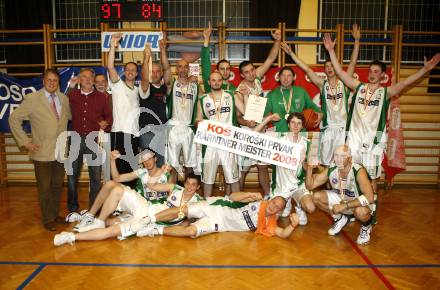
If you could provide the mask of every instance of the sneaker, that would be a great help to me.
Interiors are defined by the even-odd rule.
[[[61,232],[61,233],[54,236],[54,240],[53,241],[55,246],[59,246],[68,243],[71,245],[75,242],[75,238],[74,233],[70,232]]]
[[[333,226],[328,230],[328,234],[332,236],[337,235],[349,222],[349,218],[348,220],[347,216],[342,214],[340,218],[336,219],[335,220]]]
[[[155,235],[159,235],[159,230],[156,224],[148,224],[146,225],[137,231],[136,235],[138,236],[136,237],[146,237],[144,236],[154,237]]]
[[[79,227],[75,227],[74,230],[81,233],[82,232],[86,232],[94,229],[105,228],[105,222],[97,218],[94,218],[92,222],[90,222],[83,226]]]
[[[77,232],[78,232],[78,229],[89,225],[92,224],[95,219],[95,216],[88,212],[86,212],[82,217],[80,221],[77,225],[74,226],[73,230]]]
[[[147,216],[137,220],[131,224],[132,231],[136,233],[141,230],[147,227],[150,223],[150,218]]]
[[[297,215],[298,215],[299,221],[299,225],[303,226],[307,224],[308,223],[308,219],[306,213],[301,207],[297,206],[295,206],[295,210]]]
[[[80,222],[84,216],[88,211],[89,210],[83,210],[79,213],[75,212],[71,212],[66,216],[65,220],[67,223]]]
[[[371,229],[372,231],[372,226],[371,224],[367,226],[362,225],[360,231],[360,233],[357,239],[357,244],[361,245],[365,245],[369,243],[370,239]]]
[[[123,214],[123,212],[119,210],[115,210],[112,214],[112,216],[119,216]]]

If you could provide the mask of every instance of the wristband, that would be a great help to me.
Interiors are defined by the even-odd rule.
[[[360,195],[358,198],[358,199],[361,204],[361,206],[365,206],[369,205],[369,203],[367,199],[364,195]]]

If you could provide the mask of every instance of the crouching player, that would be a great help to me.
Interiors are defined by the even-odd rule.
[[[366,170],[363,166],[356,163],[352,163],[352,158],[350,149],[347,145],[343,145],[336,148],[334,154],[334,159],[335,163],[321,172],[316,174],[312,174],[313,168],[317,166],[310,165],[307,167],[306,186],[308,190],[312,190],[324,184],[329,181],[333,190],[322,190],[313,193],[313,202],[322,210],[332,215],[334,222],[333,226],[328,231],[328,235],[336,235],[350,222],[350,216],[354,214],[355,218],[361,222],[362,224],[357,241],[358,245],[365,245],[370,241],[370,237],[375,210],[374,194],[372,186]]]

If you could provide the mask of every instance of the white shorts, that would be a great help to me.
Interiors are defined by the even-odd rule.
[[[239,172],[236,155],[235,154],[211,147],[207,146],[204,153],[202,167],[202,179],[203,183],[208,184],[214,184],[216,176],[218,166],[222,165],[224,175],[226,183],[231,184],[239,181]]]
[[[320,146],[319,150],[320,154],[319,159],[321,164],[326,166],[330,165],[333,159],[335,149],[345,143],[345,127],[327,127],[320,135]]]
[[[264,165],[268,166],[270,164],[260,161],[247,157],[239,155],[237,155],[238,159],[238,162],[240,171],[249,171],[250,167],[254,166],[255,165],[264,166]]]
[[[116,210],[129,213],[135,218],[141,218],[147,216],[150,209],[150,203],[143,197],[138,193],[132,189],[126,186],[122,185],[124,189],[123,195],[117,206]]]
[[[196,237],[207,234],[215,232],[221,232],[226,230],[221,225],[221,218],[217,218],[217,215],[211,206],[206,205],[202,205],[196,204],[198,205],[193,205],[188,207],[188,219],[194,218],[199,219],[195,222],[191,224],[196,227],[197,231]]]
[[[332,211],[334,205],[339,204],[340,204],[341,200],[341,198],[339,192],[334,190],[325,190],[326,194],[327,192],[328,204],[329,210]],[[371,213],[373,216],[376,209],[376,205],[374,202],[373,204],[369,204],[368,207],[371,211]],[[351,208],[344,211],[343,214],[352,215],[354,212],[354,208]],[[353,200],[355,199],[350,199]]]
[[[197,218],[198,220],[191,225],[196,226],[197,232],[197,236],[203,235],[215,232],[236,231],[248,231],[250,230],[246,223],[240,223],[237,218],[237,222],[234,226],[224,221],[224,217],[225,213],[222,206],[210,206],[204,205],[196,204],[188,207],[188,219]],[[231,214],[230,212],[227,214]]]
[[[375,154],[371,151],[367,152],[361,152],[357,151],[357,152],[352,153],[352,161],[359,164],[363,165],[367,172],[370,178],[373,179],[380,178],[382,173],[382,166],[381,166],[384,156],[383,154]]]
[[[237,155],[237,161],[239,166],[239,170],[242,172],[245,171],[249,171],[250,167],[254,166],[255,165],[270,165],[268,164],[258,160],[243,156],[239,155]],[[242,129],[245,129],[251,131],[254,130],[250,128],[245,126],[241,126]]]
[[[169,130],[168,141],[167,158],[167,162],[172,166],[179,172],[183,171],[182,170],[180,162],[180,157],[182,152],[183,158],[183,166],[188,167],[197,168],[196,151],[196,147],[193,143],[194,133],[190,127],[186,126],[174,126]]]
[[[282,196],[286,201],[286,205],[283,211],[280,215],[282,217],[286,217],[290,215],[292,208],[292,200],[293,198],[298,205],[299,205],[302,198],[307,195],[311,195],[311,192],[306,189],[304,183],[303,183],[297,188],[293,189],[290,191],[283,192],[279,191],[274,191],[272,192],[272,196],[271,198],[278,196]]]
[[[196,147],[196,164],[197,164],[195,168],[194,169],[194,173],[198,175],[201,175],[202,173],[202,164],[203,160],[202,155],[202,145],[200,144],[194,144]]]

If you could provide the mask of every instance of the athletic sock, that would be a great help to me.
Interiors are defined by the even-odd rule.
[[[373,220],[373,216],[370,216],[370,217],[367,221],[362,223],[362,225],[367,227],[368,226],[372,224]]]

